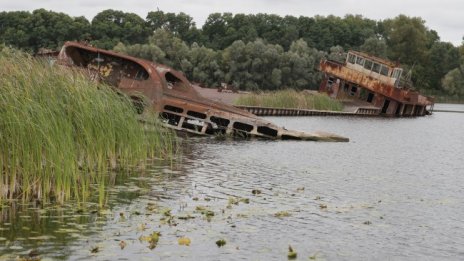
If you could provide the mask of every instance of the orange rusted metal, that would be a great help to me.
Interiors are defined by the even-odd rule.
[[[320,88],[320,92],[327,92],[331,97],[338,98],[348,98],[364,100],[381,109],[381,113],[385,115],[408,116],[421,116],[427,114],[427,107],[433,107],[435,98],[422,95],[416,91],[411,89],[401,78],[402,70],[397,64],[387,60],[372,56],[359,52],[349,51],[345,63],[341,63],[327,60],[321,60],[320,65],[320,69],[325,76]]]
[[[160,116],[165,126],[180,131],[202,135],[229,134],[247,137],[260,137],[272,139],[286,139],[332,141],[348,141],[347,138],[336,135],[324,133],[311,133],[288,130],[256,116],[246,111],[218,102],[207,99],[198,94],[191,84],[182,73],[164,65],[158,64],[152,62],[74,42],[66,42],[63,47],[58,57],[58,62],[63,65],[81,68],[90,78],[98,80],[116,88],[125,93],[132,98],[139,112],[142,113],[147,102]]]

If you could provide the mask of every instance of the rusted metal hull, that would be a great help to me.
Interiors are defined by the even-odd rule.
[[[58,57],[59,64],[80,68],[90,77],[110,85],[129,95],[141,114],[146,106],[151,106],[160,116],[165,126],[180,131],[201,135],[218,135],[227,134],[245,137],[259,137],[271,139],[287,139],[325,141],[338,141],[347,142],[348,138],[326,133],[311,133],[288,130],[238,108],[204,98],[197,92],[183,74],[164,65],[156,64],[151,62],[73,42],[66,42]]]
[[[258,116],[351,116],[370,117],[379,115],[379,109],[371,108],[358,108],[355,112],[337,111],[315,110],[304,109],[290,108],[274,108],[270,107],[248,106],[235,106],[241,109],[245,110]]]
[[[381,109],[381,114],[395,116],[422,116],[427,114],[427,108],[433,107],[435,100],[431,97],[424,96],[413,90],[397,88],[395,86],[374,78],[361,72],[357,71],[337,62],[326,60],[320,61],[320,69],[325,75],[320,87],[320,91],[328,93],[331,97],[338,98],[355,98],[363,100],[367,100],[375,106]],[[361,97],[362,95],[361,91],[364,91],[366,97]],[[357,91],[352,91],[354,87]]]

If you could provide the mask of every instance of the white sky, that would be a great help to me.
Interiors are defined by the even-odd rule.
[[[441,40],[451,42],[456,46],[461,45],[464,34],[464,0],[458,0],[338,0],[236,0],[232,1],[210,0],[142,0],[127,1],[117,0],[23,0],[0,0],[0,11],[12,11],[23,10],[30,11],[40,8],[66,13],[72,16],[85,16],[90,20],[99,12],[106,9],[112,9],[136,13],[144,19],[149,11],[153,11],[157,9],[167,12],[183,12],[193,17],[197,27],[201,27],[210,13],[219,12],[244,13],[249,14],[264,13],[281,15],[308,16],[322,15],[326,16],[331,14],[342,17],[347,14],[360,14],[367,18],[375,20],[382,20],[388,18],[393,18],[400,14],[411,16],[418,16],[426,21],[426,26],[438,32]]]

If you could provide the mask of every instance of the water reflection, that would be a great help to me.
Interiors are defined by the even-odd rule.
[[[413,260],[422,259],[436,259],[459,260],[463,258],[464,213],[463,166],[464,144],[462,129],[464,118],[461,114],[437,113],[429,117],[405,119],[316,117],[298,118],[271,118],[271,120],[289,128],[309,131],[327,130],[350,137],[351,143],[324,143],[289,141],[217,141],[213,139],[189,139],[181,165],[172,168],[169,164],[150,166],[143,175],[129,175],[116,181],[114,186],[108,190],[108,211],[92,213],[92,206],[79,213],[71,207],[56,210],[36,209],[17,210],[3,218],[0,234],[2,238],[0,253],[15,256],[36,248],[46,257],[57,257],[81,260],[92,258],[99,260],[241,260],[285,260],[290,244],[302,260],[311,258],[332,260],[375,259]],[[159,242],[152,250],[146,238],[154,232],[160,232]],[[177,240],[187,236],[191,241],[190,246],[180,246]],[[223,238],[227,244],[219,248],[215,242]],[[30,240],[36,236],[50,236],[42,241]],[[39,215],[48,215],[44,220]],[[21,216],[31,216],[22,220]]]

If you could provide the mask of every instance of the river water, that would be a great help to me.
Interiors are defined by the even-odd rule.
[[[4,260],[27,255],[33,250],[44,259],[97,260],[286,260],[290,244],[300,260],[464,260],[464,113],[436,113],[430,116],[414,118],[295,117],[268,117],[272,121],[287,128],[310,131],[323,130],[349,137],[350,143],[327,143],[292,141],[273,141],[251,140],[247,141],[188,138],[182,162],[174,166],[154,164],[142,175],[117,175],[118,182],[108,192],[108,209],[95,211],[92,205],[79,211],[74,206],[50,207],[19,206],[2,209],[2,222],[0,226],[0,254]],[[435,105],[436,109],[443,107],[464,111],[464,105]],[[152,232],[160,232],[159,241],[153,245],[148,238]],[[183,237],[190,240],[190,246],[180,245],[178,240]],[[227,243],[219,248],[215,242],[221,239]]]

